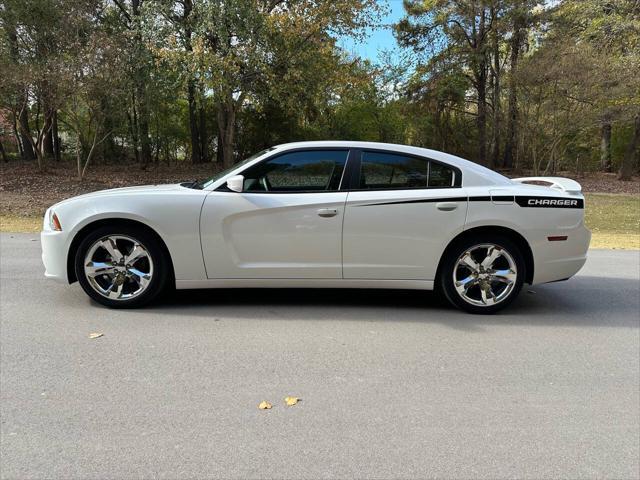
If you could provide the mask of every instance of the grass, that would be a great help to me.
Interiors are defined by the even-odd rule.
[[[586,224],[592,232],[591,248],[622,249],[640,249],[640,196],[636,195],[602,194],[586,194]],[[25,232],[32,233],[41,231],[42,218],[33,216],[21,216],[2,214],[0,218],[0,232]]]
[[[594,194],[586,194],[586,225],[592,232],[591,248],[626,249],[640,249],[640,195]]]
[[[0,217],[0,232],[7,233],[9,232],[14,233],[28,233],[39,232],[42,228],[43,221],[42,217],[24,216],[2,214]]]

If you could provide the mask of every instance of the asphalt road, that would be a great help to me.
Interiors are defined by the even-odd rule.
[[[571,281],[537,287],[523,295],[506,313],[494,316],[470,316],[440,305],[430,294],[416,292],[255,290],[182,292],[155,307],[136,311],[113,311],[92,304],[77,285],[62,285],[44,280],[37,235],[0,235],[1,359],[1,426],[0,477],[5,478],[489,478],[638,478],[640,474],[640,252],[593,251],[584,270]],[[297,406],[284,407],[283,398],[289,394],[303,398]],[[274,404],[269,412],[256,409],[262,399]],[[105,333],[100,339],[88,339],[91,332]]]

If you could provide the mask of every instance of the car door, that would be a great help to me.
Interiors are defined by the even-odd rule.
[[[343,229],[343,276],[347,279],[392,279],[433,280],[441,254],[450,240],[463,230],[468,200],[461,187],[461,172],[457,168],[429,159],[396,152],[364,150],[353,154],[355,161],[351,167],[351,190],[348,196]]]
[[[288,278],[313,278],[336,279],[342,276],[341,240],[343,215],[347,193],[339,190],[349,151],[345,149],[305,149],[277,154],[239,173],[244,176],[243,192],[237,193],[223,187],[209,194],[204,203],[201,218],[201,233],[203,254],[208,278],[245,278],[249,279]]]

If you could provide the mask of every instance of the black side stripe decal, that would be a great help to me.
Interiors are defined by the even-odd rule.
[[[382,202],[354,205],[361,207],[366,206],[389,205],[446,202],[462,202],[466,201],[475,202],[481,202],[500,201],[514,201],[518,206],[526,208],[565,208],[584,209],[584,201],[581,199],[574,199],[563,197],[542,197],[520,196],[493,196],[493,198],[488,196],[477,196],[473,197],[453,197],[431,198]]]
[[[493,201],[512,202],[514,201],[514,196],[505,195],[501,196],[499,195],[495,195],[497,196],[492,196],[491,199]]]
[[[403,200],[393,201],[376,203],[357,205],[358,206],[364,206],[387,205],[403,204],[424,203],[447,202],[458,202],[467,201],[467,197],[451,197],[447,198],[435,198],[425,199]]]

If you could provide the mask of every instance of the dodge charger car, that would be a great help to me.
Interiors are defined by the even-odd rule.
[[[584,201],[579,184],[570,179],[551,177],[534,177],[511,180],[477,164],[441,152],[409,146],[361,142],[322,141],[287,144],[269,148],[202,182],[111,189],[71,198],[47,209],[42,236],[42,255],[47,277],[71,283],[78,281],[90,298],[108,307],[139,307],[157,298],[166,289],[263,287],[298,288],[366,288],[439,290],[455,306],[474,313],[493,313],[514,301],[524,283],[537,284],[569,279],[584,265],[591,234],[584,226]]]

